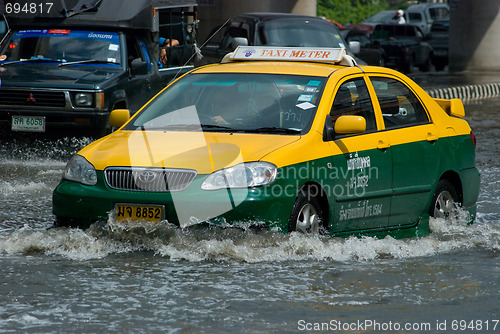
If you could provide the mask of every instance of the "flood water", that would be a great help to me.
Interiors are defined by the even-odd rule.
[[[318,330],[335,333],[447,333],[500,332],[500,177],[500,99],[488,99],[466,103],[466,113],[477,139],[477,164],[482,177],[476,224],[467,227],[464,219],[450,226],[439,220],[431,220],[432,234],[419,239],[329,238],[238,229],[196,228],[181,230],[167,224],[153,225],[120,225],[111,221],[87,230],[52,228],[51,194],[69,157],[89,141],[84,139],[29,143],[14,141],[0,143],[0,333],[290,333]]]

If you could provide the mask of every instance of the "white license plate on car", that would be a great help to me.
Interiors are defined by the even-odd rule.
[[[46,119],[42,116],[12,116],[12,120],[11,129],[12,131],[35,132],[45,132]]]

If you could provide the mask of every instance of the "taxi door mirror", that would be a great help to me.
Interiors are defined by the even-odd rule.
[[[349,115],[340,116],[336,121],[334,129],[336,134],[343,135],[349,135],[358,134],[362,133],[366,131],[366,122],[365,118],[361,116]]]
[[[116,110],[112,110],[112,111],[109,118],[109,123],[112,127],[116,128],[120,128],[121,126],[127,122],[130,117],[130,111],[127,109],[114,109]]]

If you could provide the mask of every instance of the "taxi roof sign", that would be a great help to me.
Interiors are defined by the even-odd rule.
[[[312,61],[325,62],[340,63],[346,54],[346,50],[343,48],[338,48],[298,47],[254,46],[238,46],[234,52],[230,56],[231,60],[274,60],[297,61]]]

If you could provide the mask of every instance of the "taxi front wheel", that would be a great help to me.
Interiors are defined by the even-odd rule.
[[[289,232],[298,231],[307,234],[317,234],[322,232],[323,214],[318,198],[313,194],[317,193],[315,187],[306,189],[302,189],[299,193],[292,210],[292,213],[289,220]]]
[[[443,179],[439,181],[434,194],[432,203],[430,208],[429,213],[432,217],[445,219],[447,220],[457,218],[458,200],[458,196],[454,186],[448,181]]]

